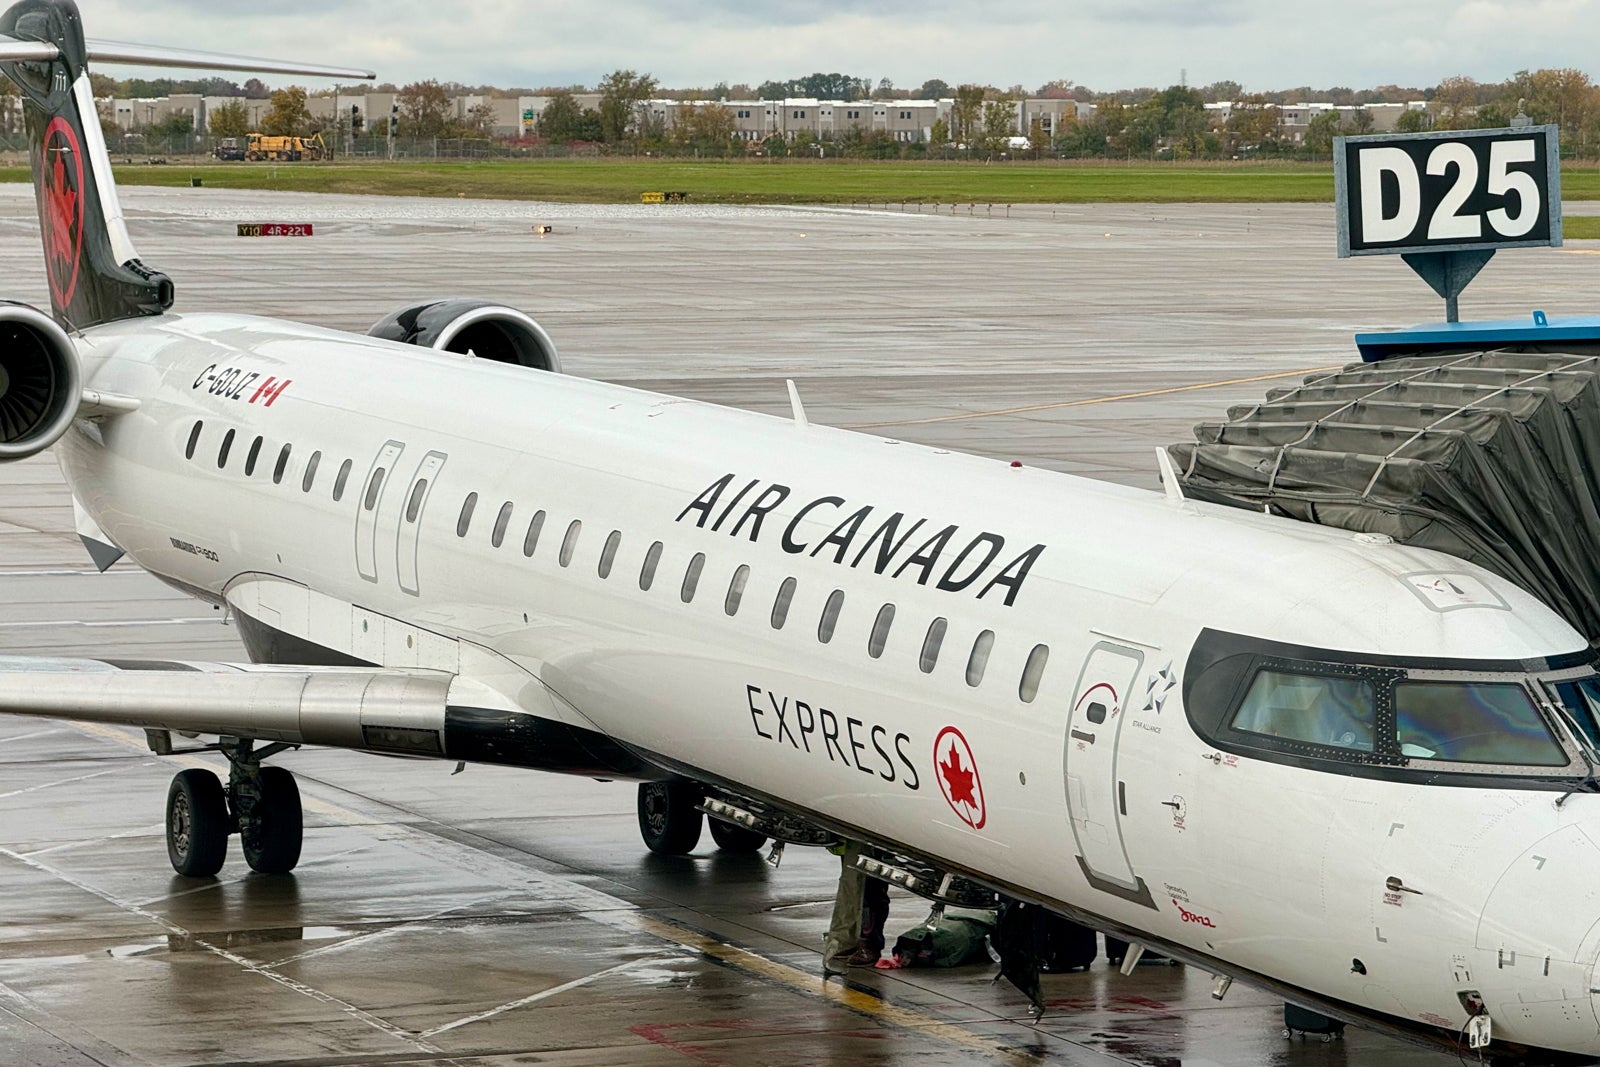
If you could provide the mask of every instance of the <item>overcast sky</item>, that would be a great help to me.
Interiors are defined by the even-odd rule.
[[[1597,74],[1600,0],[1347,0],[1339,4],[1230,0],[894,0],[836,4],[739,2],[732,0],[603,0],[589,3],[503,0],[79,0],[88,36],[372,68],[381,81],[435,80],[510,86],[592,84],[618,67],[651,73],[667,88],[749,83],[834,71],[915,88],[928,78],[1033,88],[1062,77],[1097,90],[1176,84],[1185,68],[1191,86],[1231,78],[1252,91],[1301,86],[1431,85],[1452,74],[1497,81],[1525,68],[1571,66]]]

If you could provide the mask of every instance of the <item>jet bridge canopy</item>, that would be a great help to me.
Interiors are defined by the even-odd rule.
[[[1409,545],[1440,550],[1488,568],[1540,598],[1595,644],[1600,644],[1600,319],[1588,329],[1534,330],[1540,342],[1508,341],[1504,330],[1445,327],[1361,338],[1364,354],[1381,356],[1381,362],[1354,364],[1269,393],[1263,402],[1233,407],[1225,420],[1196,425],[1194,442],[1169,447],[1185,495],[1362,532],[1383,534]]]

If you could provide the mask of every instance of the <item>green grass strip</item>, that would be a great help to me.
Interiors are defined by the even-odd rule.
[[[117,182],[127,185],[187,186],[197,179],[207,187],[368,194],[635,204],[648,191],[682,191],[692,203],[747,204],[905,203],[944,204],[1179,202],[1233,203],[1326,202],[1333,198],[1332,168],[1325,164],[1292,163],[1138,164],[1102,163],[1005,163],[826,160],[703,161],[558,159],[469,162],[191,163],[117,165]],[[1563,168],[1563,196],[1569,199],[1600,199],[1600,168],[1586,162]],[[0,167],[0,180],[27,181],[26,166]]]

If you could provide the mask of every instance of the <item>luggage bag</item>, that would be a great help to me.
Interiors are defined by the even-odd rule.
[[[1284,1003],[1284,1024],[1283,1037],[1319,1035],[1325,1043],[1342,1036],[1345,1027],[1345,1023],[1290,1003]]]

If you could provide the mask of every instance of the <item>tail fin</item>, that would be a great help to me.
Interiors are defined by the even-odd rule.
[[[0,70],[22,90],[52,307],[56,321],[68,330],[80,330],[101,323],[162,313],[174,303],[172,280],[140,262],[124,223],[88,74],[88,60],[232,71],[252,71],[369,80],[375,76],[367,71],[110,42],[87,42],[74,0],[20,0],[0,16]]]
[[[170,278],[141,264],[125,227],[88,75],[88,56],[79,13],[72,0],[22,0],[0,16],[0,32],[20,43],[39,42],[55,46],[54,59],[0,62],[0,69],[21,88],[54,318],[66,329],[75,330],[120,319],[159,314],[172,305],[174,292]]]

